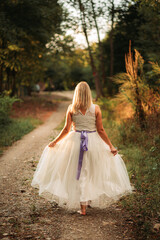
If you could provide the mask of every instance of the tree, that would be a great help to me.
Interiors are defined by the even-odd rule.
[[[88,44],[88,49],[90,60],[92,71],[95,81],[95,83],[97,98],[98,98],[102,95],[102,91],[100,83],[100,81],[97,70],[95,65],[93,56],[89,41],[88,36],[87,30],[86,17],[85,13],[84,6],[81,1],[82,0],[78,0],[80,12],[80,15],[83,31],[86,38],[87,46]]]
[[[149,4],[149,1],[145,2],[146,3],[141,5],[142,1],[136,1],[135,4],[132,0],[130,5],[126,4],[119,8],[118,17],[117,21],[115,25],[114,34],[114,42],[115,50],[114,52],[115,58],[114,62],[115,66],[115,73],[120,72],[125,70],[124,60],[124,56],[128,48],[128,43],[130,39],[132,42],[132,46],[142,53],[142,54],[146,60],[150,60],[152,58],[153,61],[159,61],[160,51],[160,44],[159,33],[160,29],[159,25],[160,17],[159,12],[160,8],[160,4],[157,0],[156,7]]]
[[[41,60],[42,56],[47,50],[46,45],[50,40],[55,33],[60,32],[60,25],[62,20],[62,16],[63,12],[61,7],[56,0],[54,1],[50,0],[46,1],[39,0],[31,1],[24,0],[20,1],[2,0],[0,3],[0,50],[1,54],[0,63],[0,90],[1,94],[4,90],[9,90],[13,96],[16,93],[21,83],[27,82],[20,78],[24,76],[29,76],[27,81],[29,86],[32,86],[33,83],[38,80],[33,76],[36,71],[32,71],[35,64],[41,64]],[[34,82],[31,81],[34,79]],[[36,70],[36,66],[34,69]]]
[[[76,17],[74,16],[72,20],[73,22],[74,28],[75,30],[75,25],[76,25],[78,29],[79,25],[79,21],[80,22],[82,27],[82,31],[85,37],[87,45],[87,48],[89,56],[89,60],[91,67],[92,71],[92,75],[95,82],[95,86],[97,95],[97,98],[101,96],[103,94],[102,92],[102,88],[101,84],[100,77],[97,66],[96,65],[96,60],[94,57],[93,49],[89,40],[89,31],[96,25],[97,32],[99,31],[98,26],[96,19],[96,15],[94,5],[94,1],[82,0],[69,0],[66,2],[78,12],[78,13]]]
[[[110,75],[110,71],[109,66],[111,62],[109,59],[111,59],[111,53],[110,49],[111,43],[113,40],[114,52],[114,57],[113,61],[114,69],[114,74],[125,71],[125,63],[124,58],[125,54],[128,50],[128,43],[131,39],[132,43],[132,47],[138,50],[143,55],[145,60],[144,65],[145,71],[147,72],[151,71],[151,67],[148,61],[154,61],[160,64],[160,42],[159,35],[160,29],[159,25],[160,17],[159,12],[160,8],[160,4],[158,1],[153,4],[150,4],[150,1],[126,1],[120,5],[115,8],[115,18],[113,28],[114,33],[112,38],[111,30],[107,33],[106,37],[102,42],[102,47],[104,55],[105,67],[105,72],[106,76]],[[118,92],[118,85],[111,80],[105,82],[105,84],[112,94]],[[148,76],[146,76],[146,81],[152,85],[156,83],[156,82]]]
[[[96,14],[95,6],[95,2],[94,4],[93,0],[89,0],[91,1],[92,17],[95,24],[95,27],[97,32],[98,44],[99,51],[100,55],[99,53],[98,56],[100,60],[100,72],[102,72],[102,73],[98,75],[100,75],[102,79],[101,83],[103,83],[100,85],[104,85],[106,77],[105,74],[104,62],[103,53],[102,45],[100,37],[100,32],[99,27],[97,21],[97,16],[99,13]],[[100,10],[101,12],[101,7]],[[102,94],[103,96],[103,93]]]
[[[59,35],[57,36],[56,34],[56,41],[50,42],[49,46],[52,51],[48,54],[46,56],[44,60],[43,58],[45,69],[45,76],[44,74],[45,81],[48,86],[47,90],[49,90],[54,87],[54,90],[63,90],[74,89],[76,85],[77,85],[79,81],[86,81],[90,84],[91,88],[95,87],[94,84],[92,77],[92,73],[90,66],[88,62],[88,53],[86,49],[79,49],[75,48],[74,43],[73,37],[68,35],[66,36]]]
[[[113,42],[114,26],[115,10],[114,0],[110,0],[109,3],[110,1],[111,6],[109,10],[111,17],[111,23],[110,38],[110,77],[114,76],[113,75],[114,69],[114,46]]]

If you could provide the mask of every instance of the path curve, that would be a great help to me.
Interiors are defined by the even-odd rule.
[[[38,239],[55,240],[53,239],[68,240],[105,240],[128,239],[134,239],[132,235],[131,224],[129,216],[116,205],[115,205],[103,210],[95,209],[89,209],[87,216],[83,217],[74,212],[70,212],[50,203],[39,196],[37,190],[31,187],[31,181],[42,151],[54,135],[58,135],[55,129],[64,118],[67,107],[69,103],[65,101],[59,104],[57,111],[53,113],[51,117],[42,125],[37,128],[12,145],[4,154],[0,159],[0,239],[6,240],[13,239],[19,240],[28,239]]]
[[[16,168],[18,166],[17,165],[27,157],[32,156],[32,153],[36,150],[37,152],[41,151],[44,147],[49,141],[50,137],[54,135],[54,130],[61,122],[64,119],[66,110],[68,105],[68,102],[64,102],[60,104],[59,105],[57,111],[53,113],[49,119],[42,125],[41,125],[23,137],[23,138],[16,142],[4,152],[4,154],[0,159],[1,168],[0,170],[0,174],[1,178],[5,173],[10,173],[9,170],[9,164],[11,167],[11,172],[13,172],[13,164]],[[5,169],[5,165],[6,167],[6,172]]]

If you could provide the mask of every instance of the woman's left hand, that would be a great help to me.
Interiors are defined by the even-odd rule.
[[[56,144],[56,142],[52,141],[54,142],[49,143],[48,146],[49,147],[54,147]]]
[[[118,150],[114,147],[112,146],[110,149],[113,155],[115,156],[118,152]]]

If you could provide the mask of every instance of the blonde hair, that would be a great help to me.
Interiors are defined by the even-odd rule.
[[[86,109],[90,107],[92,103],[92,98],[91,91],[89,86],[86,82],[82,81],[83,82],[78,83],[75,89],[72,103],[71,107],[71,111],[74,113],[78,111],[81,107],[82,108]]]

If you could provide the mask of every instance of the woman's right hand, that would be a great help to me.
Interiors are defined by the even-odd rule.
[[[54,142],[50,142],[48,145],[48,147],[54,147],[56,144],[56,142],[52,141]]]

